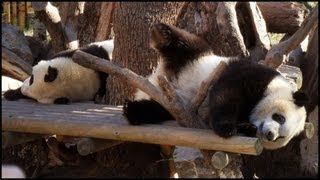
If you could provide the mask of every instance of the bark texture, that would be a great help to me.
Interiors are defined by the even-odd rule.
[[[157,62],[157,56],[154,50],[149,47],[149,29],[153,23],[162,22],[170,24],[174,24],[177,15],[177,11],[182,4],[178,2],[133,2],[129,3],[123,2],[116,2],[113,18],[113,25],[115,37],[115,46],[113,54],[113,62],[117,63],[132,70],[140,75],[145,76],[151,73]],[[123,104],[124,97],[132,98],[133,96],[134,89],[125,82],[121,82],[118,77],[109,77],[107,83],[109,94],[109,99],[108,104],[118,105],[119,104]]]

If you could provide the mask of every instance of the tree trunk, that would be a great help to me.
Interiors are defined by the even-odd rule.
[[[255,3],[231,2],[223,2],[219,3],[215,2],[190,2],[184,9],[183,15],[179,16],[178,22],[178,26],[204,38],[209,42],[215,54],[223,56],[249,56],[252,60],[257,61],[263,59],[267,51],[270,47],[270,40],[268,39],[265,22],[260,12]]]
[[[112,26],[112,20],[114,9],[115,2],[103,2],[101,6],[101,8],[100,12],[102,12],[99,19],[99,23],[96,30],[96,36],[95,41],[100,41],[112,38],[110,37]]]
[[[174,24],[178,13],[179,8],[183,3],[171,2],[142,2],[133,2],[129,3],[125,2],[117,2],[115,5],[115,12],[113,20],[115,37],[115,46],[113,54],[113,62],[123,66],[142,76],[145,76],[151,73],[157,62],[157,56],[154,50],[149,47],[149,30],[152,25],[158,22],[162,22],[170,24]],[[117,77],[110,77],[107,84],[109,92],[109,103],[114,105],[123,104],[124,98],[132,98],[134,89],[132,88],[125,82],[120,81]]]
[[[308,95],[310,98],[310,104],[307,108],[308,112],[314,111],[313,110],[318,103],[318,83],[319,77],[318,75],[319,71],[318,67],[319,61],[319,57],[318,30],[318,25],[310,34],[309,38],[309,42],[306,54],[305,55],[304,60],[301,65],[301,70],[303,75],[303,79],[302,90],[306,91]]]
[[[95,41],[96,35],[96,30],[98,26],[100,14],[104,13],[100,11],[101,9],[102,2],[86,2],[84,6],[84,12],[80,18],[78,24],[79,24],[78,28],[78,36],[80,47]]]

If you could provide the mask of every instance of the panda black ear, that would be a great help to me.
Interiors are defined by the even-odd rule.
[[[58,74],[58,70],[56,68],[49,66],[48,69],[48,74],[46,74],[44,78],[44,82],[51,82],[55,80]]]
[[[308,96],[302,91],[299,90],[299,91],[293,93],[294,102],[297,106],[301,107],[307,105],[309,100]]]

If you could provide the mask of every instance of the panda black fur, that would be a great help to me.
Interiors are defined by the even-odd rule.
[[[266,149],[275,149],[284,146],[289,142],[291,138],[297,135],[303,130],[306,117],[306,111],[304,106],[307,102],[307,98],[304,93],[295,90],[291,84],[275,70],[267,67],[244,59],[240,59],[221,57],[214,55],[209,45],[201,38],[195,35],[173,26],[162,24],[156,24],[151,30],[151,45],[160,55],[160,61],[154,73],[148,77],[149,81],[158,87],[157,75],[165,75],[173,85],[186,103],[195,95],[201,84],[217,66],[220,61],[224,61],[228,64],[216,84],[209,90],[209,94],[199,110],[199,114],[214,131],[218,135],[222,137],[227,138],[239,133],[249,136],[258,136]],[[172,115],[159,104],[142,91],[138,90],[133,101],[126,100],[123,109],[124,115],[130,124],[136,125],[146,123],[156,123],[168,120],[173,119]]]
[[[66,104],[70,102],[84,101],[102,98],[105,94],[106,90],[106,81],[108,74],[101,72],[97,72],[91,69],[83,67],[72,61],[72,56],[76,50],[68,50],[57,53],[48,60],[41,60],[37,65],[33,66],[32,75],[24,81],[20,88],[13,90],[9,90],[4,93],[4,97],[8,100],[17,100],[23,98],[29,98],[34,99],[41,103],[50,104]],[[104,41],[92,43],[79,49],[83,51],[107,60],[111,60],[113,48],[113,39]]]

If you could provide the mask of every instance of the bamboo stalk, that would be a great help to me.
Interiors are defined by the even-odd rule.
[[[25,2],[18,2],[19,8],[19,21],[18,21],[20,29],[21,30],[23,31],[25,27],[25,21],[26,13],[26,9]]]
[[[18,12],[17,14],[17,2],[12,2],[12,7],[11,5],[12,9],[12,25],[16,26],[18,21],[17,16]]]
[[[34,12],[34,10],[33,10],[31,2],[26,2],[27,6],[26,4],[27,9],[26,7],[27,11],[27,14],[33,14]]]
[[[3,2],[4,17],[4,22],[6,23],[10,23],[10,2]]]

